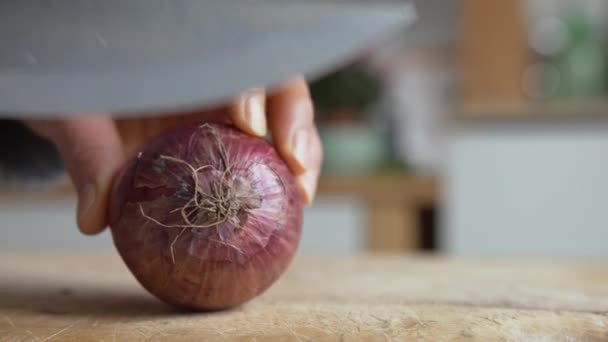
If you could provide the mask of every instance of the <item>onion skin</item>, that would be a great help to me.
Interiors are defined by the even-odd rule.
[[[166,133],[147,144],[140,153],[129,162],[116,181],[110,204],[110,226],[116,248],[129,269],[144,288],[166,303],[187,309],[202,310],[218,310],[240,305],[263,293],[279,278],[289,265],[297,249],[301,234],[303,204],[292,173],[273,147],[263,139],[249,136],[230,126],[217,124],[206,124],[185,127]],[[226,189],[231,193],[242,194],[234,201],[250,201],[239,210],[236,219],[230,215],[222,216],[225,222],[206,228],[167,227],[173,225],[185,225],[185,219],[175,210],[185,205],[195,196],[193,171],[186,164],[160,158],[168,156],[185,161],[195,168],[205,165],[210,166],[198,171],[198,188],[209,194],[214,193],[213,186],[221,186],[227,180],[232,182]],[[199,217],[217,219],[214,213],[205,211]],[[220,145],[224,148],[228,163],[221,158]],[[222,202],[222,208],[229,206],[230,202]]]

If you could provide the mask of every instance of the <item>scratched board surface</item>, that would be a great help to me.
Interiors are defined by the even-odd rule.
[[[608,269],[605,264],[562,263],[558,264],[535,261],[498,261],[452,260],[424,257],[402,257],[314,258],[296,260],[287,274],[263,296],[237,309],[211,314],[180,313],[157,301],[142,290],[115,255],[18,253],[2,252],[0,256],[0,341],[139,341],[218,341],[400,341],[410,339],[470,341],[504,340],[509,341],[607,341],[608,337]]]

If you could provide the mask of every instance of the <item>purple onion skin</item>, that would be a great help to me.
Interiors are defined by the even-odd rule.
[[[178,307],[196,310],[217,310],[237,306],[250,300],[264,292],[277,280],[290,264],[299,243],[301,232],[303,204],[292,173],[273,147],[263,139],[249,136],[230,126],[217,124],[206,124],[181,128],[158,137],[146,145],[137,157],[133,158],[117,179],[110,205],[111,231],[116,248],[130,270],[142,286],[162,301]],[[199,171],[199,188],[210,194],[214,184],[223,184],[222,176],[225,166],[219,152],[219,144],[215,136],[219,137],[229,161],[230,169],[225,178],[250,187],[254,195],[260,197],[255,206],[239,214],[240,221],[227,222],[207,228],[168,228],[151,221],[150,217],[165,225],[185,224],[183,217],[178,212],[170,213],[173,209],[181,207],[193,196],[194,181],[191,170],[187,165],[160,158],[166,156],[182,159],[196,168],[205,165],[213,166]]]

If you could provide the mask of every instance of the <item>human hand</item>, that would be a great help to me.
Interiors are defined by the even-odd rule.
[[[240,97],[224,108],[215,109],[191,115],[166,118],[173,124],[191,122],[222,121],[228,120],[244,132],[257,136],[265,136],[269,131],[276,148],[297,178],[297,182],[305,202],[309,204],[314,198],[322,160],[322,148],[318,133],[314,123],[314,111],[307,84],[303,78],[299,77],[286,82],[267,96],[263,90],[251,91]],[[125,149],[125,142],[115,121],[106,115],[71,117],[59,120],[30,120],[26,123],[32,130],[53,142],[61,154],[78,195],[77,220],[80,230],[86,234],[95,234],[101,232],[108,224],[107,212],[111,187],[115,176],[126,162],[128,153]],[[145,141],[131,141],[129,145],[137,146]],[[144,134],[136,139],[146,139]]]

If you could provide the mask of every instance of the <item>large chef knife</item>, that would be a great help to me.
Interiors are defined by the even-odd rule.
[[[413,22],[415,15],[413,5],[406,1],[286,0],[5,0],[0,3],[0,113],[6,117],[49,117],[74,113],[110,112],[117,116],[138,115],[159,111],[215,105],[250,87],[269,87],[295,73],[302,73],[312,79],[348,60],[385,33],[398,30]]]

